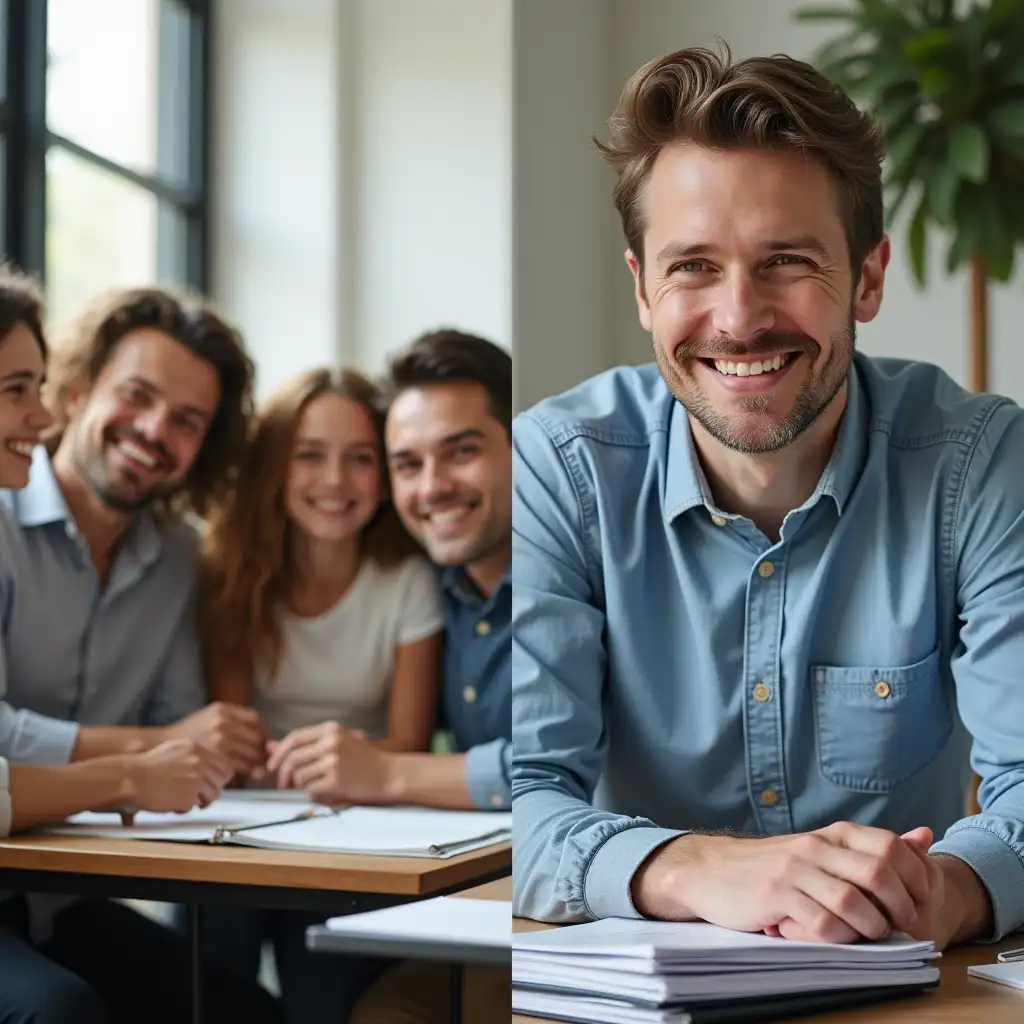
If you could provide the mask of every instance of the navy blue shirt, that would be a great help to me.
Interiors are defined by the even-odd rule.
[[[476,806],[483,808],[506,809],[510,806],[511,724],[511,582],[505,577],[489,598],[484,598],[461,567],[451,567],[442,572],[443,606],[446,630],[443,702],[444,723],[453,735],[457,750],[466,753],[466,776],[468,788]]]

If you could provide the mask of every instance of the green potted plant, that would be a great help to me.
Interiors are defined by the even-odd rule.
[[[1024,0],[957,3],[952,0],[855,0],[842,7],[806,7],[794,13],[800,21],[833,21],[844,25],[840,34],[817,51],[813,63],[875,117],[887,136],[888,154],[885,183],[889,198],[887,217],[890,228],[905,203],[914,204],[907,237],[912,270],[919,287],[927,284],[927,232],[934,227],[948,235],[946,270],[951,274],[966,264],[970,269],[971,325],[971,386],[978,391],[987,390],[989,280],[1006,281],[1012,276],[1017,246],[1024,241]]]

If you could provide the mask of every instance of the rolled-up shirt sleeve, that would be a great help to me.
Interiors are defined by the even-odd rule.
[[[491,742],[477,745],[466,751],[464,766],[467,787],[475,806],[482,809],[507,810],[511,804],[511,788],[510,781],[512,746],[508,740],[498,738]]]
[[[630,895],[632,875],[655,849],[680,834],[646,819],[608,812],[592,806],[593,794],[604,765],[606,729],[602,710],[606,659],[604,643],[605,614],[583,538],[590,524],[582,523],[583,507],[561,453],[540,424],[526,413],[516,419],[513,436],[513,673],[512,773],[515,858],[513,880],[515,913],[540,920],[565,923],[610,916],[639,917]]]
[[[961,620],[960,643],[951,660],[961,718],[973,738],[971,764],[982,780],[979,791],[980,813],[955,822],[930,851],[959,857],[976,872],[988,892],[993,909],[994,931],[988,938],[994,941],[1024,925],[1024,696],[1019,669],[1024,660],[1024,617],[1021,613],[1021,597],[1024,592],[1024,478],[1018,465],[1024,446],[1024,415],[1018,407],[1006,405],[996,411],[979,441],[965,477],[954,534],[957,606]]]

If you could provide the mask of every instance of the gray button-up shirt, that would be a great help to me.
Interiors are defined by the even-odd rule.
[[[0,756],[15,762],[52,764],[70,760],[79,725],[165,725],[201,707],[204,697],[197,637],[192,623],[197,571],[198,536],[193,528],[183,523],[162,523],[146,513],[139,515],[122,540],[106,585],[102,585],[84,538],[80,536],[55,479],[45,449],[36,450],[29,485],[22,491],[0,491],[0,627],[2,634],[0,688]]]

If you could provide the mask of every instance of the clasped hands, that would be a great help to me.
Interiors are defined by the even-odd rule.
[[[939,950],[961,935],[970,918],[985,920],[976,903],[988,897],[970,868],[955,858],[928,855],[933,838],[931,829],[921,827],[900,835],[881,829],[840,821],[815,832],[759,839],[692,834],[673,840],[651,855],[634,876],[632,887],[634,905],[646,916],[677,920],[694,918],[742,931],[758,931],[795,940],[848,943],[862,939],[883,940],[894,930],[934,942]]]

